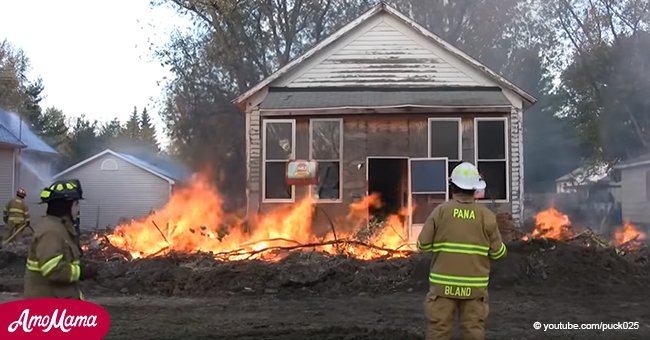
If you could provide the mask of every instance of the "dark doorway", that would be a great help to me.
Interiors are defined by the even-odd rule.
[[[379,193],[383,204],[380,208],[376,209],[371,207],[369,211],[370,216],[380,219],[386,218],[387,216],[399,213],[401,209],[407,206],[408,202],[408,183],[407,179],[408,167],[408,158],[401,159],[397,158],[369,158],[367,162],[368,180],[368,194]]]

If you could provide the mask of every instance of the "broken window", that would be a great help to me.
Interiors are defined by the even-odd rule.
[[[341,190],[342,135],[343,125],[343,119],[310,119],[310,154],[312,159],[318,161],[318,184],[311,186],[312,194],[316,200],[324,201],[338,201],[342,199]]]
[[[461,122],[461,118],[429,118],[429,157],[448,157],[448,176],[450,176],[454,167],[461,163],[462,155],[461,147],[462,143]]]
[[[293,200],[293,191],[292,186],[286,184],[286,163],[295,157],[294,145],[295,143],[295,120],[264,120],[263,128],[264,140],[263,150],[264,172],[263,178],[264,186],[264,199],[269,200]]]
[[[487,185],[485,192],[485,199],[490,200],[507,200],[508,196],[507,192],[508,166],[507,156],[506,118],[476,118],[475,121],[476,134],[475,147],[476,152],[477,166]]]

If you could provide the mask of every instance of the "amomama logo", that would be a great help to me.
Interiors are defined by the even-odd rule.
[[[46,298],[42,299],[33,299],[14,301],[0,305],[0,339],[49,339],[84,339],[95,340],[102,339],[108,331],[110,324],[110,318],[108,314],[101,306],[85,301],[63,299]]]

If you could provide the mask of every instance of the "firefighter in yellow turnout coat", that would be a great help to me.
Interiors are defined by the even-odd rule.
[[[434,252],[429,275],[430,289],[425,301],[425,312],[428,322],[426,339],[450,339],[457,313],[458,314],[464,339],[484,339],[485,325],[489,310],[487,289],[490,271],[490,259],[495,260],[503,258],[506,253],[506,247],[502,240],[497,224],[495,214],[483,205],[474,201],[474,191],[485,189],[486,184],[481,178],[476,167],[470,163],[462,163],[453,170],[450,181],[452,200],[436,207],[427,219],[419,236],[417,244],[420,251]]]
[[[47,204],[47,214],[34,227],[35,233],[29,251],[26,267],[24,294],[24,298],[57,298],[84,299],[77,283],[87,275],[80,262],[80,251],[76,241],[76,233],[73,220],[78,208],[78,201],[83,198],[81,184],[76,180],[69,181],[57,181],[41,192],[41,202]]]
[[[25,201],[26,193],[25,189],[18,189],[16,193],[16,197],[7,203],[3,211],[3,222],[6,223],[4,233],[3,240],[7,239],[26,223],[29,229],[30,219],[29,210]]]

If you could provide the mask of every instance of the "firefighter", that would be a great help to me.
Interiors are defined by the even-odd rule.
[[[82,265],[80,261],[80,252],[77,244],[73,216],[77,216],[78,203],[83,197],[80,181],[75,180],[66,180],[55,182],[41,192],[41,203],[47,204],[46,216],[41,219],[34,227],[35,232],[29,251],[26,268],[24,293],[25,298],[55,298],[84,299],[78,285],[79,281],[93,277],[96,272],[92,267]]]
[[[419,251],[434,252],[429,274],[430,288],[425,300],[425,314],[428,321],[425,339],[450,339],[457,314],[464,339],[484,339],[486,318],[489,310],[487,289],[490,271],[490,259],[495,260],[503,258],[506,254],[506,247],[502,240],[497,224],[495,214],[482,204],[475,202],[474,195],[476,190],[485,190],[486,184],[479,175],[478,170],[472,163],[463,162],[453,169],[449,184],[453,199],[436,207],[426,220],[417,242]]]
[[[5,207],[3,213],[3,221],[5,224],[5,230],[3,240],[7,240],[11,236],[18,230],[24,226],[29,229],[30,225],[30,218],[28,206],[25,202],[26,191],[21,188],[16,191],[16,197],[8,202]]]

